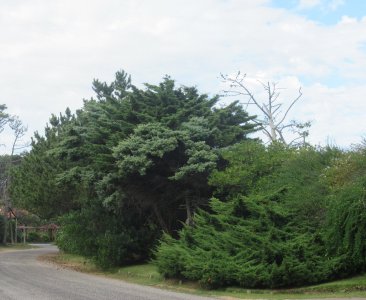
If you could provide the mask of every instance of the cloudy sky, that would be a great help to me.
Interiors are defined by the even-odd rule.
[[[294,108],[289,118],[312,122],[310,141],[315,144],[324,144],[328,142],[344,147],[361,141],[361,137],[366,135],[366,1],[361,0],[135,0],[1,0],[0,6],[0,102],[8,105],[8,112],[19,116],[29,128],[27,139],[36,131],[42,131],[52,112],[57,114],[69,107],[73,110],[82,107],[82,99],[92,97],[91,81],[96,77],[104,81],[112,81],[115,71],[123,69],[132,75],[133,83],[138,86],[145,82],[156,83],[167,73],[181,85],[196,85],[201,93],[219,94],[224,87],[219,78],[220,73],[233,74],[239,70],[247,74],[248,83],[260,98],[264,95],[255,83],[259,80],[264,81],[275,81],[283,90],[281,102],[288,103],[301,85],[303,94],[301,101]],[[2,143],[9,143],[11,136],[5,131],[0,137]],[[1,152],[7,151],[3,146]]]

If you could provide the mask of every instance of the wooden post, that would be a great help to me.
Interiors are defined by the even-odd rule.
[[[23,243],[26,244],[26,228],[24,225],[23,230]]]
[[[10,238],[11,244],[14,244],[14,237],[13,226],[12,222],[13,223],[11,218],[10,216],[9,224],[10,234]]]
[[[17,244],[18,231],[17,218],[15,218],[15,244]]]

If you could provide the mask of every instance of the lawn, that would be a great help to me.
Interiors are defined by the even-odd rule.
[[[0,252],[2,252],[12,250],[20,250],[36,248],[35,246],[32,246],[28,244],[19,243],[17,244],[10,244],[4,245],[0,244]]]
[[[73,269],[79,271],[122,280],[129,282],[182,292],[217,297],[223,299],[247,298],[256,299],[254,298],[262,299],[321,298],[333,298],[366,297],[366,274],[352,278],[316,285],[301,288],[280,290],[256,290],[233,287],[217,290],[206,290],[201,288],[198,283],[190,282],[184,282],[176,280],[166,280],[159,274],[155,265],[150,263],[123,267],[105,271],[99,270],[91,260],[80,256],[60,253],[61,254],[54,254],[41,257],[41,259],[51,262],[63,267]]]

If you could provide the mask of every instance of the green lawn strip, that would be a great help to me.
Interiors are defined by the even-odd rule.
[[[335,298],[366,297],[366,274],[352,278],[301,288],[277,290],[264,290],[246,289],[233,287],[217,290],[206,290],[201,288],[198,283],[190,282],[184,282],[176,280],[165,280],[158,272],[156,266],[150,263],[116,268],[106,271],[99,269],[92,260],[76,255],[60,253],[42,256],[41,259],[55,263],[61,267],[70,268],[78,271],[100,275],[133,283],[188,293],[217,297],[224,299],[242,298],[243,299],[284,299]]]
[[[297,292],[302,292],[306,293],[314,291],[317,292],[364,292],[366,295],[366,274],[361,275],[350,278],[317,285],[301,288],[296,289]]]
[[[20,243],[16,244],[14,244],[0,245],[0,252],[16,250],[21,250],[37,248],[37,247],[32,245]]]

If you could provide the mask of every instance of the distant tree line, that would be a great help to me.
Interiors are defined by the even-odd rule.
[[[10,195],[11,175],[11,170],[15,165],[20,163],[21,159],[20,155],[16,152],[23,150],[27,147],[27,143],[25,143],[21,140],[28,128],[22,124],[24,123],[16,116],[10,115],[6,112],[7,108],[5,104],[0,104],[0,135],[7,126],[12,134],[11,144],[7,145],[4,143],[0,143],[0,147],[8,146],[10,149],[10,154],[5,154],[0,156],[0,244],[6,244],[9,239],[12,244],[16,239],[16,227],[10,216],[15,214],[12,209],[13,205]]]

